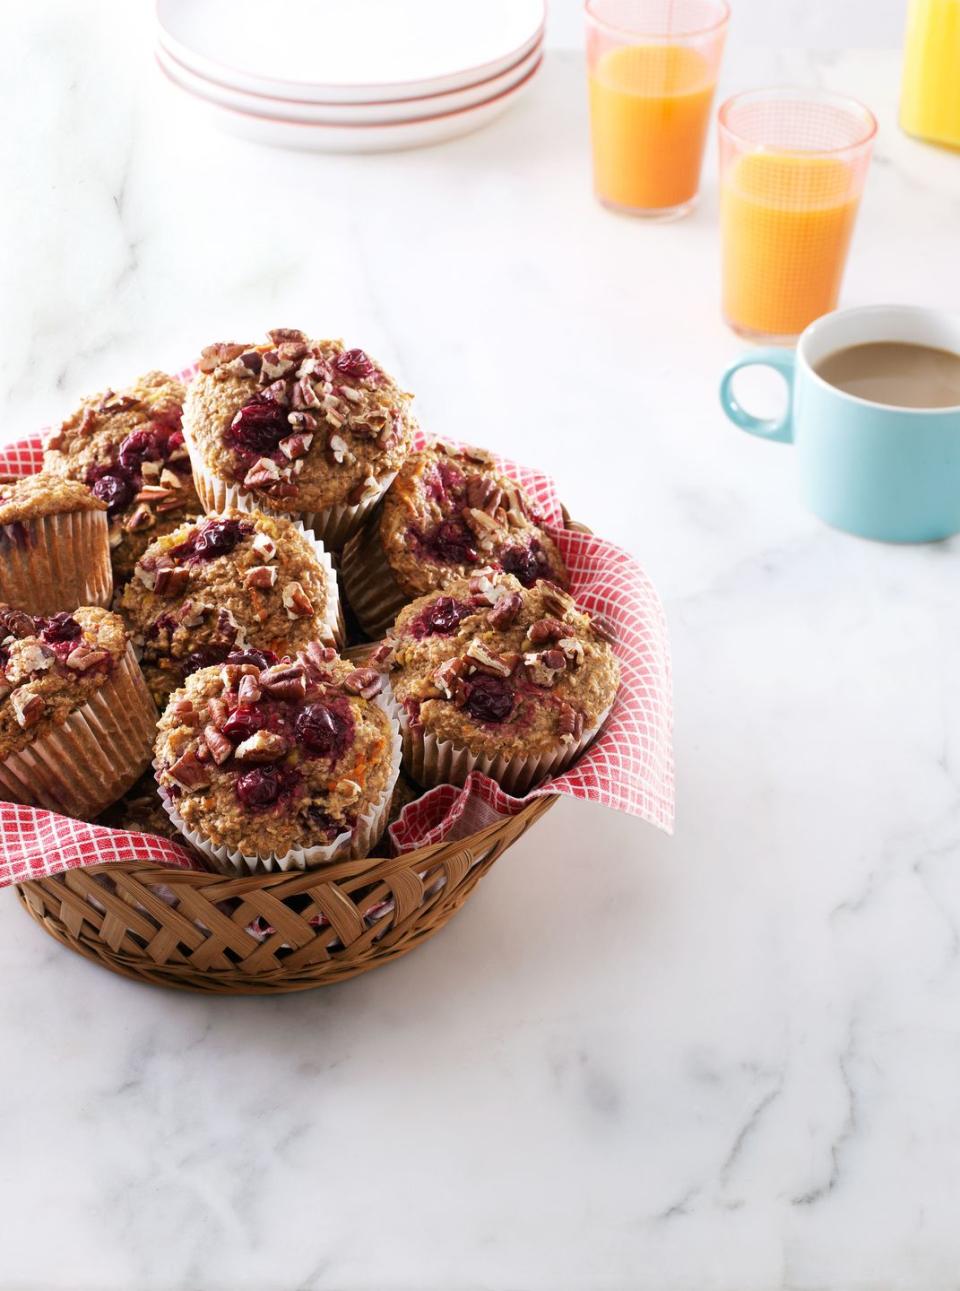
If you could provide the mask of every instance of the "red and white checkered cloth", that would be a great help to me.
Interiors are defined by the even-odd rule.
[[[556,484],[545,475],[500,458],[502,470],[522,484],[537,505],[560,548],[571,575],[571,589],[580,607],[604,617],[616,635],[615,651],[621,663],[622,681],[615,705],[603,731],[572,769],[532,791],[529,797],[557,794],[598,802],[645,820],[667,831],[672,831],[674,798],[670,656],[665,617],[653,585],[632,557],[603,539],[565,529]],[[156,836],[107,829],[28,807],[0,802],[0,886],[85,865],[121,861],[146,861],[183,868],[194,868],[197,862],[185,848]],[[407,806],[389,831],[396,852],[467,835],[493,822],[498,816],[513,815],[529,800],[510,797],[494,782],[475,771],[463,789],[440,785]],[[38,436],[0,450],[0,478],[37,472],[42,462],[42,439]]]

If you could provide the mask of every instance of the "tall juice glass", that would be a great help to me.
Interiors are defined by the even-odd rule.
[[[688,212],[696,198],[714,91],[729,19],[727,0],[586,0],[588,75],[595,193],[601,202],[623,212],[662,219],[675,218]]]
[[[782,89],[751,91],[726,100],[719,111],[723,315],[730,326],[743,336],[787,344],[813,321],[836,306],[876,128],[872,113],[854,100],[823,91]]]
[[[904,51],[900,111],[900,124],[908,134],[933,142],[960,148],[960,0],[909,0]]]

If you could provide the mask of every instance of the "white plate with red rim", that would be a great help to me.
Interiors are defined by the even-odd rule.
[[[186,69],[235,90],[317,103],[373,103],[459,91],[507,71],[542,42],[546,0],[280,0],[268,6],[261,0],[155,0],[159,43]]]
[[[325,104],[254,94],[230,88],[200,76],[182,65],[158,42],[155,52],[159,64],[170,80],[194,96],[223,107],[272,119],[324,125],[368,125],[421,120],[472,107],[495,98],[519,83],[538,65],[544,51],[541,43],[505,72],[464,89],[447,93],[381,103]]]
[[[529,88],[540,65],[541,58],[521,81],[494,97],[473,106],[424,118],[389,123],[333,125],[261,115],[222,106],[190,93],[191,101],[210,123],[230,133],[254,142],[295,149],[334,153],[369,153],[416,148],[438,143],[475,131],[488,124],[514,104]],[[158,57],[158,65],[173,88],[176,84]]]

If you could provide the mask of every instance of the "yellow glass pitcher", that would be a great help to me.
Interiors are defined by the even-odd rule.
[[[900,115],[900,125],[908,134],[928,141],[960,148],[960,0],[910,0],[906,28]]]

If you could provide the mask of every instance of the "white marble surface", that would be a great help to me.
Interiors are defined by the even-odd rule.
[[[334,989],[270,1001],[182,997],[129,984],[65,952],[0,895],[0,1288],[9,1289],[304,1291],[772,1291],[937,1291],[958,1285],[960,1162],[960,672],[960,545],[895,550],[831,533],[796,505],[791,451],[741,437],[721,419],[714,390],[721,367],[740,347],[718,320],[716,201],[711,160],[701,209],[682,225],[649,228],[602,212],[590,196],[580,55],[552,54],[532,98],[483,134],[417,154],[339,160],[279,153],[193,131],[152,70],[137,7],[83,2],[6,10],[0,218],[2,433],[24,433],[57,416],[80,393],[155,364],[179,365],[207,341],[283,323],[343,334],[368,347],[415,390],[425,426],[502,447],[555,471],[573,511],[638,554],[662,590],[673,632],[679,825],[672,840],[604,810],[563,802],[501,862],[443,936],[394,966]],[[955,305],[960,297],[960,159],[908,141],[895,130],[896,56],[767,54],[733,38],[724,75],[727,87],[798,78],[860,93],[878,109],[881,131],[844,299]]]

